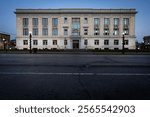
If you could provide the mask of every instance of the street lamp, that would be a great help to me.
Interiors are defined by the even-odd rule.
[[[66,50],[67,41],[66,36],[64,42],[65,48]]]
[[[122,54],[126,53],[124,52],[124,48],[125,42],[124,43],[125,37],[125,33],[123,31],[122,36]]]
[[[3,37],[3,41],[4,51],[5,49],[5,41],[6,41]]]
[[[30,46],[29,44],[30,52],[31,54],[32,52],[32,47],[31,42],[32,36],[32,32],[29,32],[29,40]]]

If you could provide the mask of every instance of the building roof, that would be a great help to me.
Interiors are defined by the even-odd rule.
[[[137,13],[136,9],[93,9],[89,8],[91,9],[87,8],[88,9],[84,8],[64,8],[62,9],[15,9],[17,10],[13,13],[18,14],[77,14],[81,13],[88,14],[135,14]]]
[[[10,34],[2,32],[0,32],[0,35],[3,35],[10,36]]]

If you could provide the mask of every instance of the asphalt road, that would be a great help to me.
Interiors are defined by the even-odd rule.
[[[35,99],[35,100],[52,99],[63,99],[61,100],[68,99],[104,99],[118,100],[123,99],[150,99],[150,55],[90,55],[52,54],[0,54],[0,99],[26,99],[30,100]]]

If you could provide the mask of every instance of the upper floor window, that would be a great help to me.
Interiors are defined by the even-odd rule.
[[[84,24],[88,24],[88,18],[84,18]]]
[[[33,27],[37,27],[38,25],[38,18],[34,18],[33,17],[32,22]]]
[[[84,28],[84,35],[88,35],[88,28]]]
[[[23,18],[22,24],[23,22],[23,27],[28,27],[29,21],[29,19],[27,18]]]
[[[43,27],[47,27],[48,25],[48,18],[42,18],[42,25]]]
[[[65,17],[64,20],[64,24],[68,23],[68,18]]]
[[[42,28],[42,35],[48,35],[48,28]]]
[[[80,34],[80,18],[72,18],[72,35],[77,36],[81,35]]]
[[[64,35],[68,35],[68,29],[66,27],[64,30]]]
[[[119,35],[119,29],[114,29],[113,31],[113,35]]]
[[[100,23],[100,19],[98,18],[94,18],[94,25],[99,25]]]
[[[94,28],[94,35],[100,35],[100,31],[99,28]]]
[[[58,25],[58,18],[52,18],[52,25],[53,27],[57,27]]]
[[[33,35],[36,35],[34,36],[38,35],[38,28],[33,28]]]
[[[123,21],[123,25],[125,26],[129,26],[129,18],[124,18]]]
[[[23,35],[26,36],[30,33],[29,32],[28,28],[23,28]]]
[[[108,18],[104,18],[104,25],[107,26],[110,24],[110,19]]]
[[[58,35],[58,28],[53,28],[52,31],[52,35]]]
[[[114,18],[114,28],[118,28],[119,24],[119,18]]]
[[[104,35],[109,35],[109,29],[108,28],[104,28]]]

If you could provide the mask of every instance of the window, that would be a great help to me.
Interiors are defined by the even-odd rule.
[[[64,43],[64,45],[67,45],[67,40],[65,38]]]
[[[119,30],[118,29],[114,29],[113,31],[113,35],[119,35]]]
[[[119,18],[114,18],[114,27],[118,28],[119,24]]]
[[[88,40],[86,38],[84,41],[84,45],[88,45]]]
[[[38,25],[38,18],[34,18],[33,17],[32,22],[33,27],[37,27]]]
[[[64,29],[64,35],[68,35],[68,29]]]
[[[38,45],[38,41],[37,40],[33,40],[33,45]]]
[[[124,35],[129,35],[129,18],[124,18],[123,21],[123,32],[126,34]]]
[[[114,40],[114,45],[119,45],[119,40]]]
[[[99,28],[95,28],[94,31],[94,35],[99,35],[99,31],[100,33]]]
[[[47,40],[43,40],[43,45],[47,45],[47,43],[48,45]]]
[[[23,35],[26,36],[30,33],[29,32],[28,28],[23,28]]]
[[[88,29],[86,28],[84,28],[84,35],[88,35]]]
[[[109,29],[107,28],[105,29],[104,30],[104,35],[109,35]]]
[[[84,24],[88,24],[88,18],[84,18]]]
[[[64,24],[68,23],[68,18],[65,17],[64,20]]]
[[[124,45],[128,45],[129,43],[129,41],[128,40],[124,40]]]
[[[23,18],[23,27],[28,27],[29,22],[28,18]]]
[[[129,35],[129,29],[125,29],[122,31],[126,34],[124,35]]]
[[[110,19],[108,18],[104,18],[104,26],[108,26],[110,23]]]
[[[124,28],[125,26],[129,26],[129,18],[123,18],[123,24]]]
[[[72,35],[75,36],[79,36],[80,34],[80,18],[72,18]]]
[[[33,28],[33,35],[36,35],[34,36],[38,35],[38,28]]]
[[[97,45],[99,45],[99,40],[95,40],[94,44]]]
[[[43,28],[42,31],[42,35],[48,35],[48,28]]]
[[[104,45],[109,45],[109,40],[104,40]]]
[[[53,28],[52,31],[52,35],[54,35],[54,36],[58,35],[58,28]]]
[[[100,23],[100,19],[98,18],[94,18],[94,25],[99,25]]]
[[[109,31],[110,19],[108,18],[104,18],[104,35],[109,35]]]
[[[53,27],[57,27],[58,25],[58,18],[52,18],[52,25]]]
[[[48,18],[42,18],[42,25],[43,27],[47,27],[48,25]]]
[[[57,45],[57,40],[53,40],[53,45]]]
[[[23,40],[23,45],[28,45],[28,40]]]

